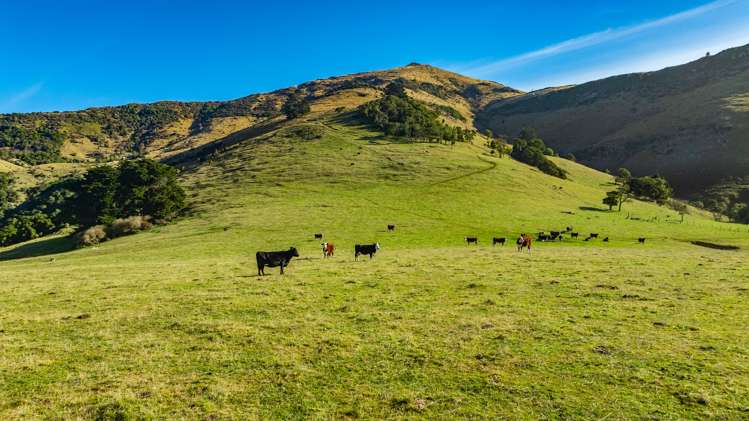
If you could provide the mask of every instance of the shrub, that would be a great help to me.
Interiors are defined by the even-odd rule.
[[[304,140],[311,140],[318,139],[322,137],[324,133],[324,129],[322,127],[315,125],[310,125],[308,124],[294,127],[288,130],[289,133],[294,136],[300,138]]]
[[[293,94],[289,96],[286,102],[281,109],[282,113],[286,115],[288,119],[293,119],[301,116],[310,112],[310,106],[308,102],[301,96],[297,94]]]
[[[89,228],[85,230],[78,234],[77,238],[79,246],[90,246],[97,245],[107,239],[107,233],[104,225],[97,225]]]
[[[107,234],[110,239],[120,237],[126,235],[133,234],[137,232],[149,229],[152,225],[149,216],[129,216],[131,217],[117,219],[112,222],[106,229]]]

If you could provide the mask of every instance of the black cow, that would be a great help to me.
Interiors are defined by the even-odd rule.
[[[288,266],[289,263],[293,257],[299,257],[298,251],[295,247],[291,247],[288,251],[268,252],[257,252],[256,257],[258,272],[258,276],[264,276],[264,266],[272,267],[276,267],[280,266],[280,273],[284,275],[284,267]]]
[[[368,244],[364,245],[356,244],[355,247],[355,260],[358,261],[358,255],[369,255],[371,260],[373,256],[380,248],[379,242],[374,244]]]
[[[543,233],[540,233],[537,239],[542,242],[547,241],[548,241],[552,238],[548,235]]]
[[[577,238],[579,237],[579,233],[577,232],[573,232],[570,234],[571,238]]]
[[[323,238],[323,234],[321,233],[317,233],[315,234],[314,235],[314,239],[319,240],[317,239],[321,239]]]
[[[642,237],[637,239],[639,240],[638,241],[640,244],[644,244],[646,240],[646,238]]]
[[[599,236],[599,234],[597,233],[591,233],[590,236],[590,238],[596,238],[596,240]]]
[[[603,240],[603,242],[609,242],[609,237],[605,237]]]
[[[495,246],[497,244],[504,246],[506,242],[506,238],[502,237],[501,238],[495,237],[493,239],[493,246]]]
[[[465,242],[470,245],[471,244],[478,244],[478,238],[476,237],[465,237]]]
[[[389,231],[394,231],[396,226],[394,224],[391,224],[387,225],[388,232]]]

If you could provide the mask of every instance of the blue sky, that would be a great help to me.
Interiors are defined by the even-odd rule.
[[[341,1],[293,2],[273,1],[82,1],[0,0],[0,112],[50,111],[163,100],[222,100],[294,85],[309,80],[348,73],[389,68],[413,62],[428,63],[526,90],[591,80],[625,72],[653,70],[699,58],[706,53],[749,43],[749,0],[636,0],[440,1],[386,1],[363,2]]]

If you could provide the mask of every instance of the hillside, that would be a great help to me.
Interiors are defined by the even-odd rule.
[[[628,168],[638,175],[660,174],[668,178],[683,197],[694,197],[728,177],[742,177],[749,174],[749,46],[743,46],[689,63],[655,72],[617,76],[576,86],[545,90],[494,102],[483,109],[477,119],[480,127],[488,127],[498,133],[514,136],[524,127],[534,127],[551,146],[561,153],[573,153],[580,162],[602,169]]]
[[[184,157],[183,183],[190,193],[190,212],[174,224],[73,252],[65,237],[48,238],[0,251],[0,305],[4,309],[0,324],[0,418],[352,418],[377,419],[405,417],[508,418],[603,417],[614,412],[623,418],[668,417],[741,417],[749,396],[745,361],[747,313],[746,251],[728,252],[690,245],[690,239],[749,246],[745,230],[692,215],[679,224],[675,212],[646,203],[628,202],[623,213],[601,211],[600,200],[612,180],[608,175],[562,159],[554,159],[569,172],[569,180],[559,180],[508,158],[490,156],[481,144],[410,143],[374,132],[331,110],[247,133],[206,161]],[[536,245],[534,252],[519,254],[512,245],[490,247],[490,237],[559,229],[570,225],[582,233],[598,232],[611,242],[574,240]],[[294,244],[300,253],[283,276],[255,277],[254,251],[284,249]],[[353,244],[378,241],[383,247],[373,260],[353,261]],[[336,256],[324,260],[313,234],[319,232],[337,246]],[[313,124],[323,131],[318,139],[302,139],[295,128]],[[478,235],[479,247],[464,245],[465,235]],[[649,237],[646,246],[636,243],[639,236]],[[387,232],[385,224],[396,224],[396,232]]]
[[[425,65],[412,64],[407,66],[385,71],[362,73],[313,81],[298,86],[262,94],[255,94],[231,101],[196,103],[164,102],[89,109],[75,112],[14,114],[0,115],[0,158],[21,161],[32,164],[68,161],[83,162],[104,161],[137,155],[165,158],[200,146],[279,117],[282,106],[292,94],[304,96],[311,103],[314,111],[322,111],[340,107],[353,108],[382,94],[380,89],[395,80],[401,80],[413,97],[430,104],[442,112],[443,117],[456,125],[471,127],[474,113],[491,101],[519,94],[519,92],[494,82],[480,81]]]

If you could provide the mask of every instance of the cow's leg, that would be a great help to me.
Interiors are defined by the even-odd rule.
[[[262,265],[258,265],[258,276],[263,276],[264,274],[264,267]]]

